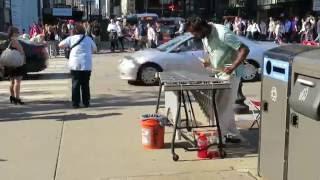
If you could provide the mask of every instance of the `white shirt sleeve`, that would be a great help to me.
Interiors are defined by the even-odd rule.
[[[71,47],[71,36],[68,37],[59,43],[59,46],[70,47]]]
[[[111,24],[109,24],[107,30],[109,33],[111,30]]]

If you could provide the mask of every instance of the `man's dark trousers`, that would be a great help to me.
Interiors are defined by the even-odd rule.
[[[71,70],[72,82],[72,105],[75,106],[79,106],[80,102],[80,91],[81,89],[82,101],[82,102],[84,106],[89,106],[90,104],[90,89],[89,84],[91,73],[91,71],[79,71]]]

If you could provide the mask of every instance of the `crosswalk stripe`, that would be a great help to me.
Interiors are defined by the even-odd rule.
[[[70,71],[69,71],[66,59],[49,59],[49,67],[45,70],[41,72],[34,73],[30,73],[31,78],[27,80],[23,80],[21,84],[21,96],[24,101],[29,102],[27,101],[50,100],[64,100],[69,98],[71,93],[70,88],[71,90],[71,81],[68,75]],[[4,102],[8,101],[9,93],[9,89],[10,81],[0,81],[0,101]]]

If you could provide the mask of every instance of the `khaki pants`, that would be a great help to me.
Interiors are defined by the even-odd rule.
[[[234,112],[233,106],[235,102],[237,95],[238,90],[240,81],[240,77],[232,76],[230,80],[231,85],[231,89],[223,90],[217,90],[216,94],[216,98],[218,114],[220,125],[222,136],[224,136],[228,134],[231,134],[240,137],[240,133],[236,126]]]

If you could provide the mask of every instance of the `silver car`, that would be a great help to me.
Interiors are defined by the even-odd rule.
[[[122,59],[119,64],[120,78],[129,81],[140,81],[146,85],[152,85],[158,82],[155,76],[157,72],[167,71],[186,70],[193,72],[202,72],[207,71],[202,65],[202,60],[205,55],[201,39],[194,38],[189,32],[185,34],[177,37],[155,49],[148,49],[136,52]],[[259,74],[263,59],[263,53],[267,50],[277,46],[276,44],[269,42],[264,42],[252,41],[242,37],[238,38],[249,47],[250,51],[246,63],[243,64],[244,69],[242,75],[242,79],[246,81],[253,81],[259,79]]]

